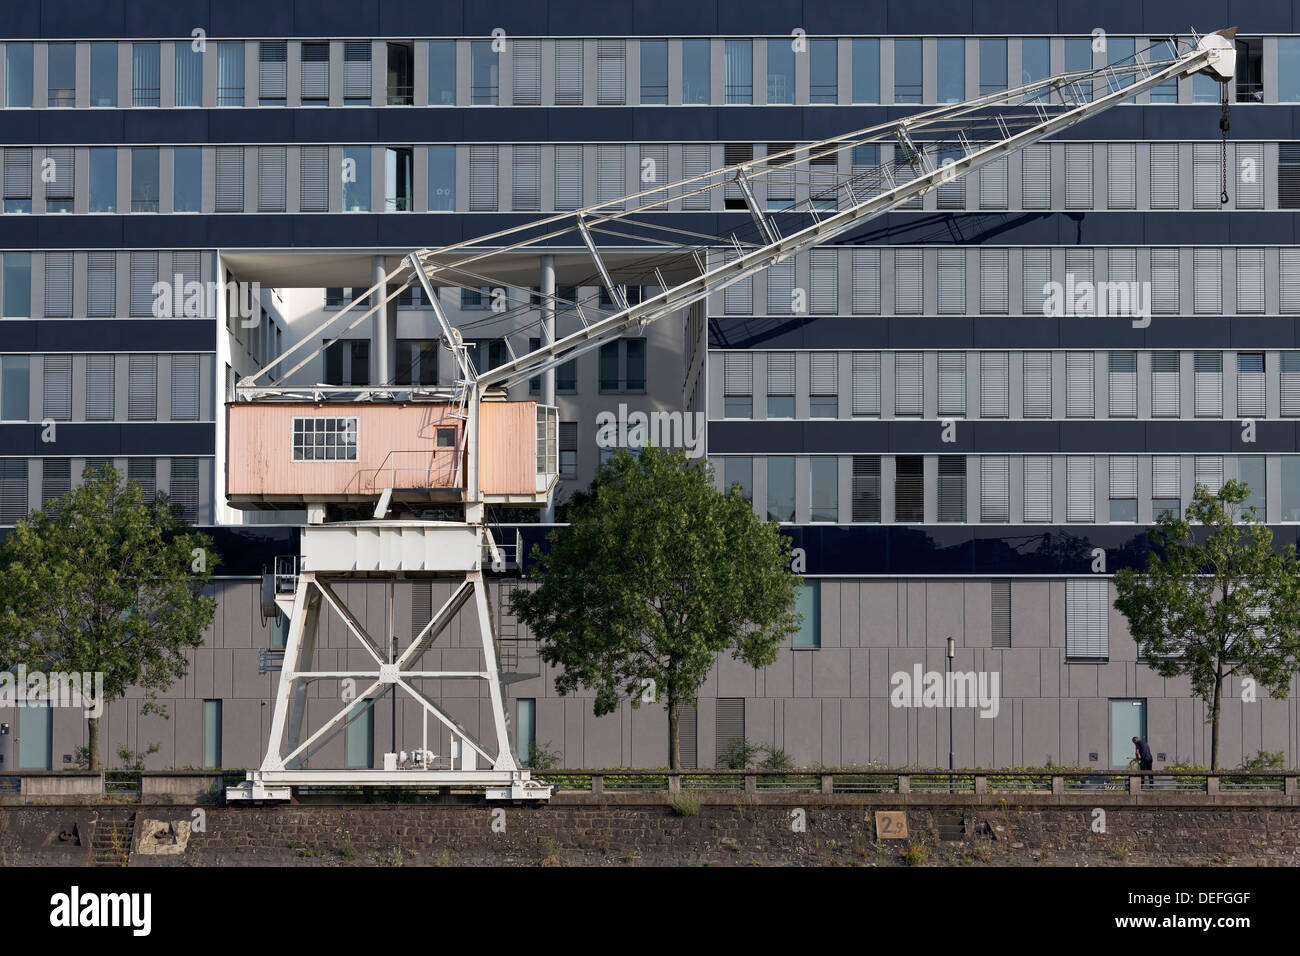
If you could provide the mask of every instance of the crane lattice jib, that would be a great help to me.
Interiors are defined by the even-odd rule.
[[[1139,57],[1087,71],[1068,72],[751,160],[440,248],[415,250],[385,277],[264,368],[239,383],[237,398],[321,396],[321,388],[271,388],[256,385],[269,371],[312,342],[321,343],[279,377],[284,382],[326,348],[416,284],[423,289],[458,364],[457,396],[519,383],[692,304],[801,251],[834,238],[929,191],[1035,142],[1043,140],[1160,84],[1202,72],[1226,83],[1234,74],[1233,28],[1182,42],[1182,51],[1170,59],[1148,60]],[[443,314],[435,287],[518,287],[521,283],[492,278],[493,268],[521,254],[551,254],[576,248],[590,257],[592,284],[603,286],[613,308],[604,310],[549,294],[519,304],[517,312],[538,307],[543,318],[503,335],[510,358],[499,366],[479,372],[469,360],[460,335]],[[706,235],[675,227],[667,217],[649,221],[645,215],[697,197],[707,211],[709,195],[720,188],[743,200],[752,221],[724,237]],[[628,303],[607,262],[607,250],[631,246],[650,252],[641,264],[658,292],[636,303]],[[811,184],[807,202],[776,213],[759,207],[753,187],[761,182],[791,185],[802,176]],[[883,143],[895,144],[895,160],[838,173],[838,154]],[[546,321],[559,307],[578,317],[582,327],[572,334],[549,340]],[[509,339],[540,330],[541,347],[516,353]],[[687,279],[674,282],[664,276],[664,265],[685,262],[690,266]],[[322,342],[319,335],[356,311],[350,322]],[[797,218],[799,227],[785,236],[780,227]],[[479,322],[500,322],[499,314]]]

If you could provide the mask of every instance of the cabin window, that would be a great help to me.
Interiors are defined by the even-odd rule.
[[[356,461],[358,457],[357,450],[358,418],[293,418],[292,461]]]
[[[456,428],[438,428],[436,436],[437,443],[437,447],[442,448],[454,448],[456,443]]]

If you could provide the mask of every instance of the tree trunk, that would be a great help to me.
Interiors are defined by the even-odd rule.
[[[668,701],[668,715],[670,744],[669,763],[671,771],[680,771],[679,712],[679,702],[675,693],[670,693]]]
[[[88,744],[89,760],[88,769],[92,771],[101,770],[99,756],[99,717],[87,717],[88,731]]]
[[[1218,670],[1214,687],[1214,696],[1211,713],[1212,735],[1210,771],[1218,770],[1219,740],[1219,725],[1220,721],[1222,685],[1224,680],[1221,663]]]

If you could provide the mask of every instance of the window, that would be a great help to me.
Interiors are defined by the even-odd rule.
[[[429,63],[429,105],[456,105],[456,42],[452,40],[435,40],[428,43]]]
[[[160,105],[160,44],[156,42],[135,42],[133,46],[133,105],[139,107],[156,107]]]
[[[1137,458],[1132,456],[1111,456],[1109,462],[1109,521],[1113,523],[1131,523],[1137,521]]]
[[[33,66],[33,45],[29,43],[5,43],[4,47],[5,55],[5,106],[13,108],[32,107],[34,75]]]
[[[811,418],[838,418],[838,354],[833,352],[827,353],[818,352],[810,355],[810,406],[809,413]]]
[[[386,43],[387,61],[387,105],[414,105],[414,43],[409,41],[391,42]],[[515,41],[517,46],[525,46],[529,41]]]
[[[244,43],[239,41],[218,43],[217,98],[217,106],[243,106],[245,97],[244,54]]]
[[[606,204],[608,210],[622,209],[621,199],[626,193],[626,149],[621,145],[602,145],[597,146],[597,202]]]
[[[31,317],[30,300],[31,268],[31,253],[7,252],[3,254],[3,305],[0,312],[4,318],[27,318]]]
[[[718,698],[716,702],[715,729],[715,747],[720,759],[733,745],[744,741],[746,736],[745,727],[745,698]]]
[[[76,45],[72,43],[50,43],[47,47],[48,66],[47,79],[47,106],[52,107],[75,107],[75,57]]]
[[[372,93],[372,44],[368,41],[345,41],[344,46],[344,74],[343,93],[345,105],[370,105]],[[495,68],[493,78],[495,91]]]
[[[645,339],[623,339],[601,346],[599,359],[600,373],[599,387],[601,391],[630,392],[644,391],[645,385]],[[620,379],[620,362],[622,358],[626,374]]]
[[[536,748],[536,698],[518,698],[516,702],[516,755],[520,765],[526,767],[531,765],[532,756]]]
[[[956,103],[965,99],[965,38],[938,38],[937,42],[937,92],[936,103]]]
[[[834,523],[838,521],[838,459],[830,456],[815,456],[810,459],[810,521]]]
[[[980,355],[980,390],[981,416],[985,418],[1005,418],[1009,416],[1009,354],[1004,352],[985,352]]]
[[[793,418],[795,414],[795,362],[793,353],[769,353],[767,357],[768,372],[767,379],[767,418]]]
[[[854,352],[852,359],[852,414],[856,417],[878,417],[880,413],[880,357],[878,353]]]
[[[10,147],[4,150],[4,199],[3,212],[8,213],[32,213],[32,150],[28,148],[18,148]]]
[[[1194,485],[1203,487],[1212,495],[1217,495],[1222,487],[1224,478],[1223,456],[1196,456],[1193,463],[1194,469]]]
[[[561,477],[575,478],[577,474],[578,422],[560,422],[558,433],[559,461],[559,473]]]
[[[964,314],[966,310],[965,294],[966,288],[966,254],[964,249],[938,249],[938,310],[940,314]]]
[[[710,104],[710,81],[711,77],[710,58],[710,39],[685,39],[681,41],[682,53],[682,104]]]
[[[370,212],[370,204],[371,170],[370,172],[371,152],[370,147],[344,147],[342,167],[343,207],[344,212]]]
[[[920,417],[923,413],[924,381],[922,353],[895,353],[895,417]]]
[[[990,162],[979,170],[979,205],[981,209],[1006,209],[1008,205],[1008,164],[1006,156]],[[1001,253],[1005,260],[1007,250],[981,250],[981,255],[992,252]]]
[[[1010,471],[1008,458],[986,456],[981,459],[980,468],[980,520],[984,522],[1008,522],[1010,518]]]
[[[428,207],[430,211],[453,211],[455,207],[455,146],[430,146],[428,150],[428,168],[429,172],[428,195]]]
[[[111,317],[116,315],[116,255],[112,252],[91,252],[87,253],[87,317]]]
[[[1108,660],[1109,585],[1105,579],[1069,579],[1066,583],[1067,646],[1066,651],[1067,659],[1084,660]]]
[[[979,71],[980,95],[986,95],[1007,89],[1007,41],[1002,38],[981,38],[979,42]]]
[[[1238,460],[1238,480],[1247,486],[1249,494],[1242,506],[1242,517],[1249,517],[1251,508],[1255,508],[1255,518],[1262,522],[1266,517],[1267,484],[1266,475],[1266,458],[1262,456],[1240,456]]]
[[[131,355],[129,359],[128,376],[128,421],[151,421],[157,419],[157,355]]]
[[[918,249],[895,249],[895,310],[898,315],[921,314],[923,307],[923,288],[922,251]]]
[[[1011,624],[1011,581],[992,581],[991,586],[991,622],[992,644],[994,648],[1011,648],[1012,629]]]
[[[1137,416],[1137,355],[1131,352],[1123,353],[1112,352],[1108,354],[1109,396],[1109,417],[1116,418]]]
[[[1264,353],[1237,353],[1237,398],[1236,417],[1263,417],[1266,413],[1266,395]]]
[[[26,422],[29,417],[30,377],[30,357],[25,355],[0,355],[0,420],[22,422]]]
[[[343,418],[295,418],[293,420],[292,461],[357,461],[358,421],[357,417]]]
[[[940,417],[966,416],[966,353],[954,352],[941,352],[938,356],[938,390],[937,413]]]
[[[1091,522],[1095,520],[1095,504],[1094,459],[1089,456],[1072,456],[1067,459],[1067,511],[1066,520],[1072,522]]]
[[[895,521],[899,523],[920,523],[924,521],[924,498],[923,459],[921,455],[896,456],[895,463],[896,472],[895,481]]]
[[[374,701],[362,699],[354,702],[351,722],[346,724],[345,737],[345,763],[348,768],[368,769],[373,767],[374,721]]]
[[[767,309],[770,314],[792,314],[795,276],[795,262],[793,258],[787,258],[782,262],[774,264],[768,268],[767,301]]]
[[[301,46],[300,79],[300,97],[302,106],[324,106],[328,105],[329,89],[329,44],[325,42],[303,42]]]
[[[325,383],[332,385],[368,385],[370,380],[369,375],[369,340],[357,340],[336,341],[325,349]]]
[[[943,522],[961,523],[966,521],[966,504],[967,500],[966,485],[966,458],[962,456],[938,456],[938,521]]]
[[[820,648],[820,580],[805,580],[800,586],[796,596],[794,612],[801,617],[799,628],[793,636],[792,645],[797,648]]]
[[[792,44],[788,38],[767,40],[767,103],[772,104],[793,104],[795,89],[795,56]]]
[[[1278,191],[1278,203],[1280,209],[1300,209],[1300,143],[1279,143]]]
[[[1065,51],[1065,71],[1070,73],[1087,72],[1093,69],[1092,39],[1088,38],[1068,38],[1064,40]],[[1089,98],[1092,92],[1092,80],[1076,80],[1071,89],[1073,95],[1069,98],[1071,102],[1078,98]]]
[[[556,145],[555,150],[555,210],[573,210],[581,208],[583,204],[583,148],[579,145]]]
[[[156,461],[151,458],[130,458],[127,463],[127,480],[136,483],[140,486],[143,500],[148,501],[153,500],[156,494]]]
[[[1295,522],[1300,521],[1300,456],[1284,455],[1281,459],[1281,520],[1285,522]]]
[[[1093,205],[1093,144],[1066,143],[1064,147],[1065,151],[1065,196],[1067,209],[1091,209]]]
[[[71,463],[69,459],[45,458],[42,463],[41,510],[55,517],[61,510],[58,501],[71,490]]]
[[[1181,514],[1181,468],[1180,459],[1176,456],[1152,456],[1152,518],[1158,520],[1163,513],[1171,511],[1176,518]]]
[[[28,464],[26,459],[0,459],[0,525],[15,525],[29,514]]]
[[[725,104],[750,104],[753,100],[753,63],[752,40],[745,39],[725,40],[724,52],[725,56]]]
[[[203,719],[204,751],[203,762],[203,768],[220,768],[222,764],[222,700],[218,699],[204,700]]]
[[[498,150],[496,146],[471,146],[469,150],[470,156],[470,172],[469,199],[471,211],[497,211],[498,161]]]
[[[455,427],[449,428],[440,428],[436,429],[436,448],[456,448],[456,443],[457,431]]]
[[[583,42],[579,40],[556,40],[555,45],[555,105],[582,105],[584,98]]]
[[[1110,144],[1106,146],[1107,169],[1107,206],[1112,209],[1132,209],[1136,207],[1136,144]]]
[[[779,522],[793,522],[795,518],[795,458],[791,456],[775,456],[767,458],[767,520]]]
[[[668,40],[641,40],[639,45],[640,65],[640,104],[645,105],[666,105],[668,101]]]
[[[396,384],[418,386],[437,384],[437,360],[439,348],[439,340],[399,340],[397,344],[398,352],[396,375]]]
[[[1222,352],[1195,352],[1194,357],[1194,413],[1196,417],[1222,417]]]
[[[130,315],[134,317],[149,317],[155,315],[155,294],[153,290],[158,281],[158,254],[154,252],[130,252],[129,257],[129,301]],[[163,300],[164,307],[170,305]]]
[[[215,208],[216,212],[242,212],[244,207],[244,159],[242,147],[220,147],[216,149],[216,181]]]
[[[1149,41],[1146,57],[1148,63],[1174,59],[1177,55],[1173,42],[1168,38],[1154,38]],[[1150,103],[1171,104],[1178,102],[1178,85],[1176,77],[1150,89]]]
[[[159,149],[152,147],[137,147],[132,149],[132,212],[157,213],[159,209]]]
[[[1052,459],[1045,456],[1027,456],[1024,460],[1024,507],[1023,518],[1025,523],[1036,523],[1044,524],[1052,522]]]
[[[877,523],[881,522],[881,460],[879,456],[871,455],[856,455],[852,461],[851,508],[851,518],[852,522]]]
[[[1023,358],[1023,413],[1025,418],[1050,418],[1052,414],[1052,354],[1045,352],[1025,352]]]
[[[752,414],[752,355],[740,353],[725,353],[723,357],[724,371],[724,418],[750,418]]]
[[[112,42],[95,42],[90,44],[90,107],[115,107],[117,103],[118,76],[117,71],[117,44]]]
[[[834,39],[814,39],[809,42],[809,69],[810,77],[809,102],[815,104],[824,103],[833,104],[838,101],[838,41]]]
[[[1177,418],[1180,414],[1179,352],[1156,352],[1151,355],[1152,416]]]
[[[1094,354],[1089,352],[1067,352],[1066,357],[1066,416],[1074,418],[1092,418],[1094,414]]]
[[[490,287],[483,287],[479,289],[462,289],[460,294],[461,298],[460,309],[465,310],[482,310],[488,308],[488,301],[491,294]]]
[[[106,212],[111,213],[116,211],[117,183],[117,150],[112,148],[91,148],[89,152],[89,194],[88,207],[90,212]]]
[[[789,210],[794,207],[795,187],[795,173],[793,168],[780,168],[766,176],[767,210]],[[748,144],[727,144],[724,153],[724,160],[728,166],[753,158]],[[770,143],[767,148],[768,164],[777,168],[790,161],[790,156],[783,159],[770,159],[793,150],[793,143]],[[745,208],[745,202],[738,186],[730,185],[725,190],[727,208]],[[789,259],[771,268],[785,271],[788,276],[788,288],[793,288],[793,262]],[[773,280],[769,277],[769,311],[771,307]],[[789,312],[788,305],[784,311]]]
[[[413,199],[413,149],[390,147],[385,150],[385,210],[390,212],[397,211],[411,211]]]
[[[853,249],[852,254],[852,305],[854,314],[880,314],[880,251],[873,249]]]
[[[733,485],[739,484],[742,497],[753,503],[753,461],[751,457],[729,456],[724,458],[724,488],[728,493]]]
[[[287,43],[283,41],[259,41],[259,106],[282,106],[286,105],[287,89]]]
[[[85,417],[87,421],[112,421],[115,417],[115,361],[113,355],[91,354],[86,356],[86,380]]]
[[[872,38],[852,40],[852,103],[857,104],[875,104],[880,102],[880,40]]]
[[[1292,37],[1280,37],[1276,39],[1277,47],[1277,88],[1278,101],[1284,103],[1300,103],[1300,39]]]
[[[52,147],[47,149],[47,158],[51,160],[51,170],[54,178],[45,184],[46,213],[73,213],[75,173],[75,153],[73,148],[65,147]]]
[[[517,211],[533,211],[540,210],[541,202],[541,146],[513,146],[512,151],[512,208]]]
[[[894,70],[894,102],[900,104],[918,104],[922,102],[923,83],[922,60],[922,41],[916,38],[906,39],[895,38],[893,42]]]
[[[69,252],[47,252],[44,256],[44,316],[49,317],[71,318],[73,310],[73,254]]]
[[[602,39],[597,41],[597,104],[602,105],[624,105],[626,101],[626,80],[627,74],[625,41],[621,39]]]
[[[499,94],[499,56],[493,49],[493,41],[470,41],[471,63],[471,105],[497,105]]]
[[[1034,144],[1021,149],[1022,187],[1021,205],[1026,209],[1046,209],[1050,207],[1051,146],[1047,144]],[[1026,304],[1025,311],[1041,311],[1042,282],[1031,282],[1027,274],[1024,290]],[[1048,250],[1025,249],[1025,263],[1027,271],[1032,260],[1036,266],[1040,258],[1049,255]],[[1030,308],[1031,295],[1038,301],[1036,306]]]
[[[171,419],[179,421],[195,421],[199,419],[199,406],[200,376],[199,357],[194,354],[173,355],[171,363]]]
[[[1283,416],[1300,416],[1300,353],[1294,352],[1281,352],[1280,357],[1280,411]]]
[[[515,40],[512,46],[512,101],[514,105],[541,105],[541,45],[539,40]]]
[[[1236,69],[1235,74],[1236,98],[1238,103],[1263,102],[1263,38],[1244,39],[1239,37],[1236,41]]]
[[[1150,148],[1150,205],[1152,209],[1177,209],[1179,205],[1179,151],[1177,143],[1151,143]]]

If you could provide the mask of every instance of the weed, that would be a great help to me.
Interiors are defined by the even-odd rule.
[[[910,866],[924,866],[929,862],[931,854],[929,847],[922,843],[910,841],[907,848],[902,851],[901,857],[904,864]]]
[[[695,816],[700,813],[701,805],[699,798],[689,793],[675,793],[670,797],[669,804],[676,815],[686,817]]]

